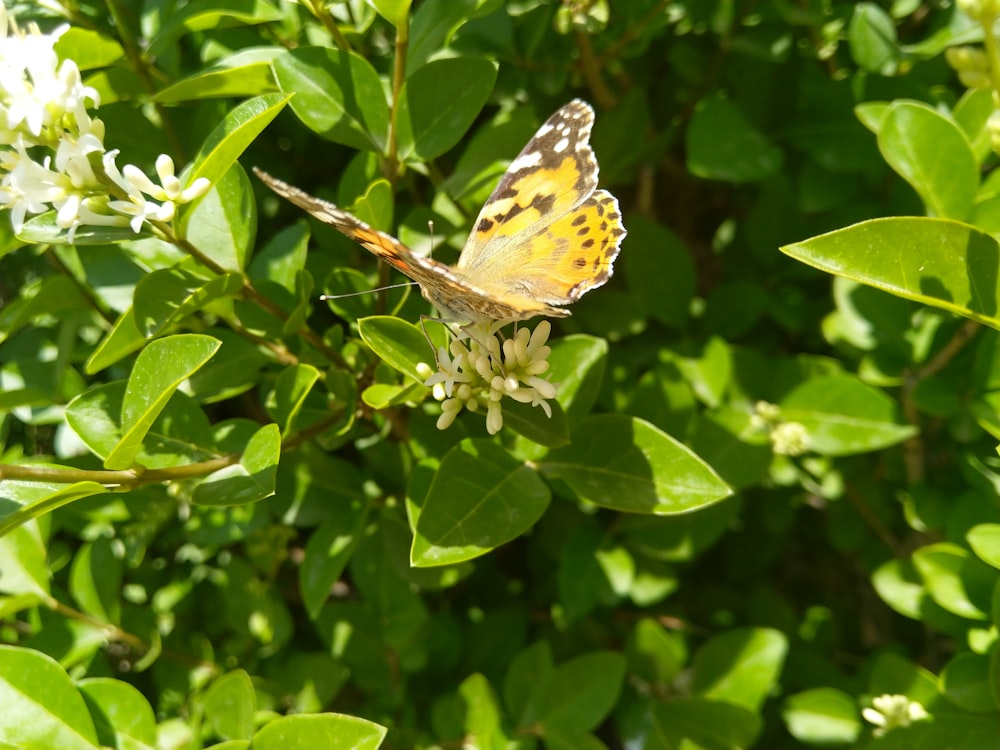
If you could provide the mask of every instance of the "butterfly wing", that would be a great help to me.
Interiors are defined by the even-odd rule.
[[[472,284],[461,273],[440,262],[418,255],[394,237],[371,227],[356,217],[333,204],[311,195],[254,167],[254,172],[270,189],[360,244],[376,256],[418,283],[425,298],[452,321],[467,322],[478,320],[520,320],[539,315],[564,316],[567,312],[533,300],[498,300],[495,295]]]
[[[543,229],[583,203],[595,191],[598,180],[598,164],[588,141],[594,120],[594,110],[583,100],[573,100],[554,113],[539,129],[512,163],[481,211],[458,261],[457,268],[467,272],[472,280],[496,276],[496,269],[508,266],[505,251],[512,242]]]

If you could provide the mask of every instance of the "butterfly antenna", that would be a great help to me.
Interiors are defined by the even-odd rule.
[[[319,296],[319,299],[323,301],[339,299],[364,295],[392,289],[414,286],[418,283],[412,281],[385,286],[363,291],[333,295],[328,295],[324,294]]]
[[[429,237],[430,249],[428,253],[428,257],[433,257],[434,243],[435,238],[434,235],[434,221],[430,218],[427,223],[428,228],[429,232]]]

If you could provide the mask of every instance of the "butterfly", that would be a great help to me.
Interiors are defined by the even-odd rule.
[[[255,168],[255,173],[275,192],[346,235],[419,284],[423,296],[449,321],[466,323],[522,321],[536,316],[563,317],[571,314],[564,307],[610,279],[625,231],[616,197],[597,187],[599,168],[589,140],[595,114],[591,106],[578,98],[561,107],[542,125],[511,164],[479,214],[456,264],[452,266],[417,254],[394,237],[373,228],[347,212]]]

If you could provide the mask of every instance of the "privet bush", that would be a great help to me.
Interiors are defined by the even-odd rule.
[[[864,748],[995,750],[1000,742],[1000,456],[1000,101],[999,4],[993,1],[927,2],[608,0],[204,0],[168,3],[50,0],[7,5],[0,48],[0,616],[0,747],[40,749],[543,748]],[[349,212],[362,243],[412,271],[442,306],[497,277],[523,282],[517,304],[571,302],[572,317],[511,322],[505,314],[441,322],[416,288],[356,243],[265,188],[253,166]],[[490,210],[479,214],[504,172],[544,121],[576,98],[592,104],[599,182],[593,183],[580,121],[518,158]],[[549,218],[581,210],[589,227],[622,249],[588,257],[574,283],[529,261],[586,246]],[[515,237],[488,272],[449,272],[470,233],[495,231]],[[596,188],[615,220],[576,200]]]

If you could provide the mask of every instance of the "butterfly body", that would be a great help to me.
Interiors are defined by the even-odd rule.
[[[609,279],[625,233],[616,198],[605,190],[597,190],[598,164],[588,141],[595,113],[587,103],[575,99],[560,109],[544,123],[513,162],[481,210],[455,267],[417,254],[392,236],[374,229],[347,212],[255,169],[259,177],[274,191],[345,234],[419,284],[423,296],[449,320],[465,323],[523,320],[537,316],[564,317],[571,313],[563,307]]]

